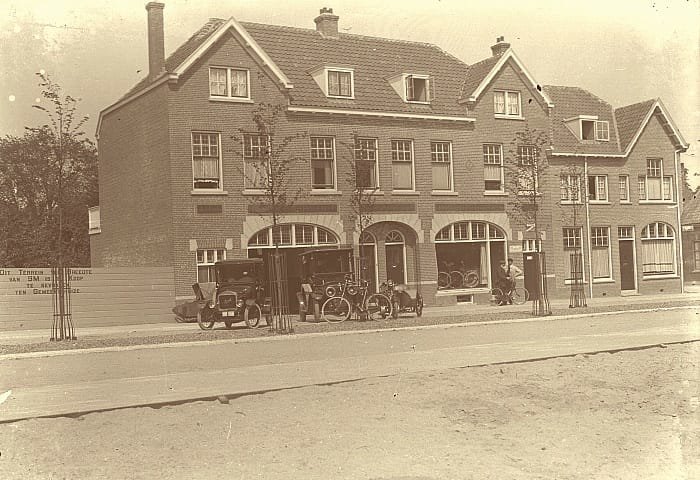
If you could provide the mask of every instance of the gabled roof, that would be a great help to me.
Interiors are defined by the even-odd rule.
[[[473,102],[477,100],[483,92],[505,65],[508,61],[512,61],[528,80],[532,88],[539,93],[546,105],[550,107],[554,107],[554,104],[547,94],[543,90],[519,58],[510,47],[501,55],[488,58],[472,65],[466,75],[460,94],[460,103]]]
[[[552,111],[552,141],[554,152],[574,152],[578,154],[619,154],[620,151],[612,106],[595,95],[583,89],[576,87],[545,85],[543,88],[556,105]],[[600,120],[609,122],[609,141],[605,142],[599,141],[581,141],[574,132],[567,127],[565,120],[581,115],[593,116]]]
[[[682,207],[681,220],[681,224],[684,225],[700,224],[700,188],[694,192],[693,198],[686,200]]]
[[[346,109],[358,112],[394,112],[411,115],[423,115],[437,119],[452,116],[465,119],[465,109],[458,104],[459,91],[468,67],[465,63],[432,44],[341,33],[338,38],[324,38],[316,30],[236,21],[232,18],[227,20],[213,18],[166,59],[166,72],[157,79],[145,78],[130,90],[121,101],[137,95],[168,75],[174,79],[192,66],[201,55],[232,28],[243,37],[250,48],[291,92],[290,105],[300,107],[323,108],[331,110]],[[309,73],[320,65],[351,67],[354,71],[355,95],[354,100],[327,98]],[[431,75],[433,98],[429,105],[406,103],[389,84],[388,79],[399,74],[420,74]]]
[[[681,151],[686,151],[689,145],[683,137],[662,101],[659,98],[619,108],[615,112],[616,116],[620,115],[620,119],[625,123],[625,130],[624,134],[626,138],[631,134],[631,138],[627,144],[628,145],[620,144],[627,156],[631,150],[646,126],[653,116],[659,117],[663,127],[668,136],[675,138],[674,145]],[[638,125],[635,131],[634,125]]]
[[[616,119],[621,149],[625,150],[639,130],[647,114],[650,110],[655,101],[651,99],[615,109],[614,115]]]

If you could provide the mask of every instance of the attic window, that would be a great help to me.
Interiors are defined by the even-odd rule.
[[[405,80],[406,82],[406,102],[430,103],[429,84],[429,77],[416,75],[408,75]]]
[[[588,140],[609,141],[609,121],[587,120],[581,120],[581,140]]]
[[[334,97],[353,98],[353,70],[347,70],[327,69],[327,95],[330,97]]]

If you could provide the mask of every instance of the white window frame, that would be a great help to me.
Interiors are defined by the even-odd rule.
[[[645,242],[653,240],[666,240],[671,241],[672,255],[672,272],[650,273],[644,272],[644,264],[642,264],[642,278],[645,279],[668,278],[677,278],[678,265],[677,254],[676,235],[671,225],[663,222],[653,222],[642,227],[641,235],[642,251]],[[649,227],[653,225],[654,229],[653,236]],[[661,234],[662,226],[663,228],[663,234]],[[641,257],[645,256],[643,252]]]
[[[223,192],[222,150],[221,141],[221,136],[220,132],[204,131],[192,131],[190,140],[191,152],[192,178],[192,183],[193,191],[200,192]],[[195,170],[194,165],[195,161],[195,157],[214,157],[211,155],[195,155],[195,135],[215,135],[217,139],[218,161],[218,186],[214,188],[204,188],[195,186]],[[197,145],[203,145],[202,143]]]
[[[326,89],[325,87],[326,96],[330,98],[347,99],[355,99],[354,74],[354,69],[335,67],[325,69],[325,75]],[[331,73],[345,74],[349,74],[350,78],[350,95],[332,94],[330,90],[330,77]],[[338,90],[340,91],[340,85]]]
[[[518,195],[528,195],[532,194],[530,188],[521,190],[522,185],[521,181],[526,180],[529,182],[530,178],[529,177],[525,178],[524,174],[530,175],[529,174],[528,170],[531,170],[534,181],[534,195],[540,195],[539,188],[539,176],[538,165],[535,161],[537,158],[537,147],[534,145],[518,145],[517,149],[518,157],[518,163],[519,167],[517,171],[519,176],[517,188],[518,190]],[[530,152],[525,155],[524,152]]]
[[[391,139],[390,144],[391,144],[392,178],[392,192],[416,192],[415,187],[416,183],[415,178],[415,166],[414,143],[412,139]],[[408,163],[404,160],[398,160],[399,149],[395,149],[395,142],[408,142],[410,147],[408,151],[411,157],[410,164],[411,162],[411,188],[409,189],[396,188],[393,182],[393,172],[394,164],[399,163]],[[406,153],[406,150],[401,149],[400,153]]]
[[[609,121],[596,120],[591,118],[579,118],[580,139],[583,141],[609,141]],[[584,122],[590,123],[594,124],[592,126],[593,134],[592,138],[584,138]]]
[[[266,138],[266,148],[270,148],[270,135],[260,135],[256,133],[245,133],[243,136],[243,157],[244,189],[245,192],[263,192],[267,190],[264,184],[262,187],[248,186],[249,180],[249,175],[247,171],[248,163],[256,160],[255,155],[247,155],[248,140],[253,137],[262,138]],[[261,154],[263,155],[257,159],[258,162],[266,162],[267,159],[265,154]],[[251,152],[262,147],[258,145],[250,145]],[[270,166],[267,162],[267,175],[270,176]]]
[[[522,109],[522,100],[520,91],[508,90],[502,90],[494,90],[494,112],[495,118],[516,118],[521,119],[523,118]],[[517,95],[518,113],[509,113],[509,108],[508,95]],[[499,105],[496,99],[499,94],[503,94],[503,111],[499,112]]]
[[[437,164],[448,163],[448,178],[449,188],[445,189],[433,189],[433,192],[437,193],[454,192],[453,164],[452,153],[452,142],[448,141],[431,141],[431,167]],[[447,151],[437,151],[436,148],[439,145],[447,145]],[[444,160],[446,154],[447,161]],[[433,176],[434,178],[434,172],[432,172]]]
[[[560,179],[560,204],[578,204],[582,203],[582,194],[581,175],[577,174],[561,174]],[[576,197],[572,198],[572,191],[574,187],[574,181],[576,185]]]
[[[242,68],[219,66],[209,66],[209,99],[215,101],[243,102],[248,103],[252,102],[251,91],[250,70]],[[213,94],[211,88],[212,70],[226,70],[226,94],[224,95]],[[232,95],[232,71],[241,72],[245,72],[246,76],[246,96]]]
[[[630,192],[629,175],[619,175],[618,179],[619,193],[620,203],[628,204],[631,203]]]
[[[597,175],[588,175],[588,181],[586,187],[586,193],[588,197],[589,203],[594,203],[605,204],[610,203],[609,200],[608,175]],[[594,178],[595,192],[595,196],[596,197],[592,198],[590,192],[590,179]],[[601,195],[601,186],[605,197],[604,199],[600,199]]]
[[[210,249],[198,249],[195,254],[196,276],[198,283],[210,283],[215,282],[213,266],[218,261],[226,260],[226,248],[212,248]],[[203,282],[199,277],[199,271],[200,267],[208,267],[208,272],[209,282]],[[200,264],[199,256],[201,251],[203,260]],[[222,255],[218,255],[221,251]]]
[[[286,248],[305,247],[327,245],[338,245],[339,241],[336,234],[326,227],[307,223],[298,223],[285,223],[277,225],[279,232],[289,230],[290,242],[278,245],[279,248]],[[248,241],[247,249],[266,249],[275,248],[273,236],[273,227],[269,226],[255,233]],[[297,228],[307,228],[313,227],[312,243],[297,243]],[[261,232],[265,232],[265,237],[266,243],[251,243],[251,240],[258,237]],[[329,234],[334,241],[330,242],[324,241],[320,241],[320,231],[323,231],[323,235],[328,238]]]
[[[359,188],[357,185],[357,171],[358,153],[365,150],[374,152],[374,159],[372,160],[374,164],[374,186],[369,188],[365,187],[363,191],[368,193],[380,191],[379,176],[379,160],[378,139],[370,137],[358,137],[355,138],[354,152],[355,170],[356,179],[355,180],[356,184],[353,188]],[[359,142],[373,142],[373,149],[366,149],[362,148]],[[371,161],[369,160],[358,160],[361,161]]]
[[[522,253],[533,253],[542,251],[542,239],[523,239],[522,242]]]
[[[675,203],[674,186],[674,175],[665,175],[664,163],[664,159],[657,157],[651,157],[646,159],[645,171],[644,175],[638,175],[638,187],[639,203]],[[660,178],[660,187],[661,199],[649,199],[649,178]],[[658,162],[658,167],[650,166],[650,162]],[[658,175],[655,173],[658,169]],[[666,194],[668,191],[668,199]],[[650,176],[650,169],[652,173]],[[666,187],[668,183],[668,190]]]
[[[406,74],[403,81],[404,85],[404,100],[408,103],[430,104],[432,100],[431,95],[431,80],[429,75],[413,74]],[[426,100],[419,100],[413,99],[409,97],[409,84],[411,84],[410,90],[414,92],[415,88],[412,84],[414,79],[421,80],[425,82],[425,88]]]
[[[311,185],[312,191],[334,192],[337,191],[337,165],[336,156],[335,137],[324,135],[314,135],[309,137],[309,142],[311,165]],[[313,143],[314,139],[331,139],[332,159],[332,166],[331,170],[332,180],[332,185],[329,187],[320,187],[314,185],[314,171],[313,160],[329,160],[327,159],[314,159],[312,153],[314,149]]]
[[[482,146],[482,153],[484,169],[486,165],[500,165],[500,189],[486,189],[486,182],[489,181],[484,178],[484,191],[486,195],[501,195],[505,193],[505,170],[503,162],[503,148],[502,144],[490,143],[484,143]],[[485,149],[494,147],[498,147],[498,155],[499,163],[495,163],[487,160],[494,158],[496,154],[492,152],[486,152]]]
[[[590,246],[591,250],[605,248],[607,251],[608,275],[605,277],[599,277],[593,276],[593,283],[600,283],[613,280],[612,269],[611,242],[610,227],[604,226],[592,226],[590,234]]]
[[[582,259],[582,277],[584,284],[587,280],[586,257],[583,242],[583,227],[577,226],[579,227],[562,227],[562,246],[564,255],[569,255],[577,248],[580,250]],[[571,275],[571,271],[565,272],[564,283],[566,285],[570,285],[573,281],[567,278]],[[567,231],[574,233],[574,235],[567,235]],[[578,246],[576,243],[578,239]]]
[[[100,212],[100,206],[88,207],[88,218],[89,234],[94,234],[101,233]]]

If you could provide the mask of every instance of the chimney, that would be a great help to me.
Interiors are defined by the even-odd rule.
[[[165,71],[164,33],[163,11],[165,4],[157,2],[148,2],[145,7],[148,13],[148,46],[149,68],[149,78],[153,79]]]
[[[493,53],[493,57],[500,57],[503,53],[509,49],[511,45],[504,40],[504,36],[500,36],[496,38],[496,43],[490,47]]]
[[[320,10],[320,15],[314,19],[316,25],[316,29],[324,38],[338,38],[338,23],[339,17],[333,14],[333,9],[331,8],[325,7]]]

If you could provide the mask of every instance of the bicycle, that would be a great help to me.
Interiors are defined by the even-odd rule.
[[[502,302],[511,303],[517,305],[521,305],[527,302],[529,298],[529,293],[527,289],[523,287],[518,287],[511,285],[510,289],[506,292],[499,288],[495,286],[491,291],[491,295],[498,299]]]
[[[480,280],[479,275],[476,270],[454,270],[450,271],[442,271],[438,272],[438,289],[455,288],[473,288],[477,286]]]
[[[339,323],[349,319],[353,312],[357,312],[363,320],[368,318],[372,320],[384,319],[390,316],[392,312],[392,307],[390,299],[385,295],[379,293],[375,293],[368,296],[368,281],[362,281],[361,285],[355,284],[349,275],[346,275],[344,283],[340,284],[338,294],[327,299],[323,304],[321,311],[322,318],[330,323]]]

